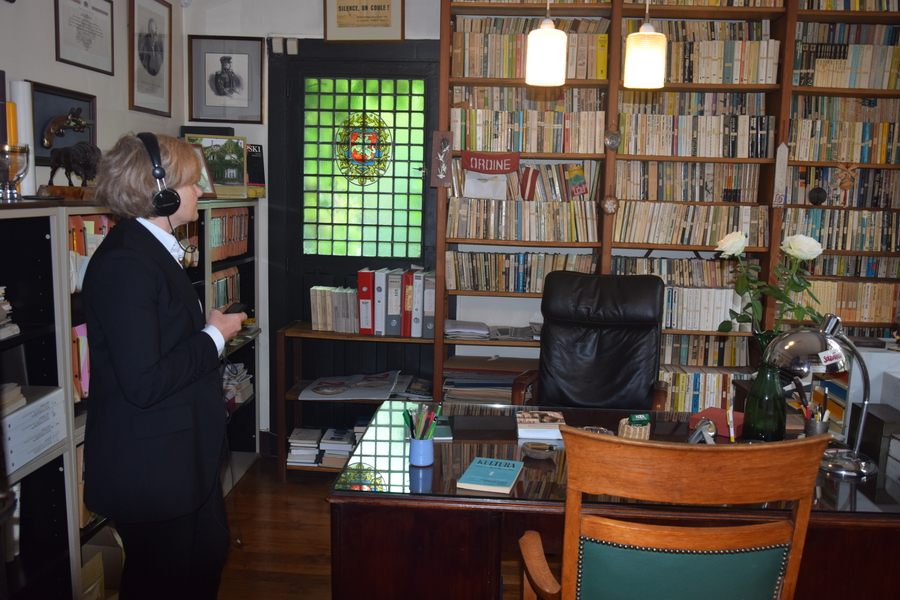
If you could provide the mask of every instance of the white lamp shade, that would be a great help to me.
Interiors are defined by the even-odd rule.
[[[566,76],[566,55],[568,40],[566,33],[555,28],[551,19],[545,18],[538,29],[533,30],[528,34],[526,52],[526,75],[525,80],[527,85],[551,87],[564,85]]]
[[[628,35],[626,39],[625,54],[624,87],[628,88],[649,89],[656,89],[664,87],[666,66],[666,38],[664,34],[655,32],[651,24],[645,23],[638,32]]]

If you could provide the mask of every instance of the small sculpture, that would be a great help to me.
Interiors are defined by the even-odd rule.
[[[89,181],[96,177],[97,167],[101,157],[101,152],[98,147],[87,142],[81,141],[72,146],[63,148],[52,148],[50,155],[50,163],[51,171],[48,185],[52,186],[54,176],[59,168],[63,168],[68,181],[68,186],[74,186],[71,175],[73,173],[82,179],[81,187],[86,187]]]

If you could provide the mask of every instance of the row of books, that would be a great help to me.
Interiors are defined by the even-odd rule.
[[[719,367],[747,367],[749,362],[749,336],[719,335],[663,334],[660,352],[660,365]]]
[[[217,309],[222,309],[235,302],[240,302],[241,298],[241,274],[236,267],[229,267],[211,274],[210,281],[210,285],[212,292],[212,306]]]
[[[900,28],[895,25],[882,23],[846,23],[808,22],[798,21],[796,29],[796,39],[807,43],[838,44],[896,45],[900,38]],[[833,4],[834,0],[829,1]]]
[[[868,164],[900,164],[900,129],[892,122],[833,121],[808,119],[794,119],[790,124],[788,143],[790,160],[831,162],[840,161]]]
[[[215,261],[244,254],[248,251],[250,224],[249,207],[237,207],[235,208],[220,208],[212,209],[209,221],[209,232],[211,260]]]
[[[760,165],[752,163],[680,163],[665,161],[642,161],[616,160],[616,197],[622,199],[704,202],[733,202],[756,203],[759,184]]]
[[[295,466],[340,468],[345,465],[358,439],[355,429],[346,429],[330,428],[323,434],[322,429],[312,428],[294,428],[288,439],[289,445],[287,464]]]
[[[226,409],[230,414],[237,405],[245,402],[253,395],[254,391],[252,380],[252,376],[248,371],[244,363],[227,363],[223,369],[222,374],[223,395],[226,401]]]
[[[658,20],[654,19],[651,23],[656,31],[664,34],[668,40],[675,42],[688,42],[726,40],[758,41],[769,39],[771,34],[771,23],[768,19],[745,21],[692,20],[676,19]],[[643,23],[643,19],[627,19],[623,24],[623,34],[627,34],[637,31]],[[755,6],[759,6],[758,0],[753,0]],[[668,2],[653,2],[657,4],[668,4]]]
[[[733,395],[732,382],[736,380],[750,379],[753,369],[749,367],[745,368],[745,372],[727,372],[711,367],[683,367],[671,366],[660,372],[660,380],[669,383],[669,392],[666,404],[666,410],[682,412],[698,412],[707,408],[720,408],[727,409]]]
[[[733,285],[734,279],[733,271],[738,263],[733,260],[706,260],[698,258],[664,258],[624,256],[612,255],[610,273],[621,275],[658,275],[670,286],[695,287],[724,287]],[[743,261],[745,265],[758,265],[760,260],[746,257]]]
[[[788,166],[788,186],[785,202],[789,204],[810,204],[809,193],[813,188],[819,188],[826,193],[824,204],[831,206],[847,206],[881,208],[900,208],[900,172],[892,169],[858,169],[851,164],[840,167]]]
[[[595,253],[578,254],[574,253],[520,252],[501,253],[497,252],[467,252],[448,250],[446,254],[446,289],[451,290],[510,292],[525,293],[542,293],[544,279],[547,273],[557,270],[565,270],[584,273],[595,273],[599,256]]]
[[[598,212],[597,203],[592,201],[547,202],[537,202],[506,200],[494,200],[451,197],[448,202],[447,237],[454,238],[557,242],[598,242]]]
[[[359,307],[358,292],[356,288],[337,286],[311,286],[310,294],[311,328],[317,331],[332,331],[346,333],[359,333]]]
[[[665,290],[665,304],[663,329],[707,331],[715,331],[721,322],[730,320],[730,311],[740,312],[746,300],[736,293],[733,288],[696,288],[672,286],[667,286]]]
[[[799,8],[805,10],[823,10],[846,11],[896,11],[900,10],[900,0],[799,0]]]
[[[843,281],[813,280],[809,290],[819,301],[819,305],[840,316],[845,322],[868,322],[883,323],[896,322],[898,314],[900,284],[875,282]],[[794,301],[807,303],[809,299],[801,298],[800,294],[792,292],[791,297]]]
[[[5,383],[0,383],[0,417],[5,417],[26,404],[26,399],[24,395],[20,384],[13,382],[7,382]]]
[[[665,80],[670,83],[732,84],[773,84],[777,82],[778,61],[780,41],[776,39],[757,41],[729,40],[714,41],[694,41],[678,42],[670,41],[667,45],[667,59]]]
[[[794,85],[803,86],[854,89],[876,89],[895,90],[900,84],[897,73],[900,68],[900,47],[891,45],[798,43],[795,51],[793,79]]]
[[[453,151],[466,150],[504,152],[602,154],[604,150],[605,124],[605,111],[590,111],[568,112],[528,110],[504,111],[481,109],[468,109],[453,107],[450,111],[450,125],[453,136]]]
[[[90,257],[115,223],[114,217],[106,215],[69,215],[68,220],[68,243],[70,251],[82,256]]]
[[[456,30],[451,36],[451,77],[525,78],[526,58],[528,32],[508,34],[464,32]],[[607,79],[609,37],[607,33],[582,33],[568,32],[567,61],[566,79]],[[524,20],[536,22],[541,22],[541,18]],[[510,18],[503,21],[513,21],[519,18]]]
[[[741,231],[748,234],[747,245],[751,247],[768,247],[769,231],[767,206],[734,205],[736,206],[632,201],[623,201],[615,217],[613,242],[699,246],[715,246],[722,237],[734,231]],[[786,226],[786,231],[794,231]]]
[[[894,123],[900,120],[900,98],[881,98],[875,99],[820,96],[799,94],[791,96],[790,115],[791,120],[804,119],[877,123],[882,122]]]
[[[529,110],[569,112],[594,111],[605,111],[606,91],[599,88],[568,88],[564,89],[541,87],[458,86],[452,86],[452,106],[458,108],[509,111]]]
[[[0,340],[20,334],[20,326],[12,321],[13,305],[6,297],[6,285],[0,285]]]
[[[812,261],[807,261],[805,265],[808,271],[814,275],[853,277],[888,278],[900,278],[900,258],[896,257],[845,255],[821,255]]]
[[[784,211],[783,231],[807,235],[816,239],[828,250],[840,250],[890,252],[900,251],[900,213],[872,210],[859,210],[849,211],[814,208],[792,208]]]
[[[639,114],[697,116],[740,115],[760,116],[766,114],[766,99],[763,93],[717,92],[668,92],[624,89],[619,91],[618,104],[620,114]]]
[[[506,200],[550,201],[555,202],[575,200],[597,200],[600,193],[599,179],[601,171],[598,161],[587,160],[578,162],[521,164],[520,170],[498,175],[506,178]],[[451,197],[469,196],[466,192],[467,173],[459,159],[453,159],[451,171]]]
[[[526,34],[539,27],[544,18],[538,17],[499,17],[459,16],[455,22],[455,31],[490,34],[509,34],[522,33]],[[601,17],[597,18],[552,18],[555,28],[566,33],[604,33],[608,31],[611,22],[608,18]]]
[[[623,140],[618,150],[621,155],[640,155],[719,158],[774,158],[775,126],[775,116],[727,115],[705,116],[621,113],[619,117],[619,130]]]

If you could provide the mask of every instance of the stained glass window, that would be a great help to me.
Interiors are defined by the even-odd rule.
[[[304,254],[365,257],[419,258],[423,250],[424,179],[420,170],[425,163],[425,79],[319,78],[305,78],[303,161],[303,225]]]

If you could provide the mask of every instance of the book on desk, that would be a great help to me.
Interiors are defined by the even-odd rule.
[[[462,489],[506,494],[510,492],[518,477],[524,463],[521,461],[476,457],[457,481],[457,488]]]

